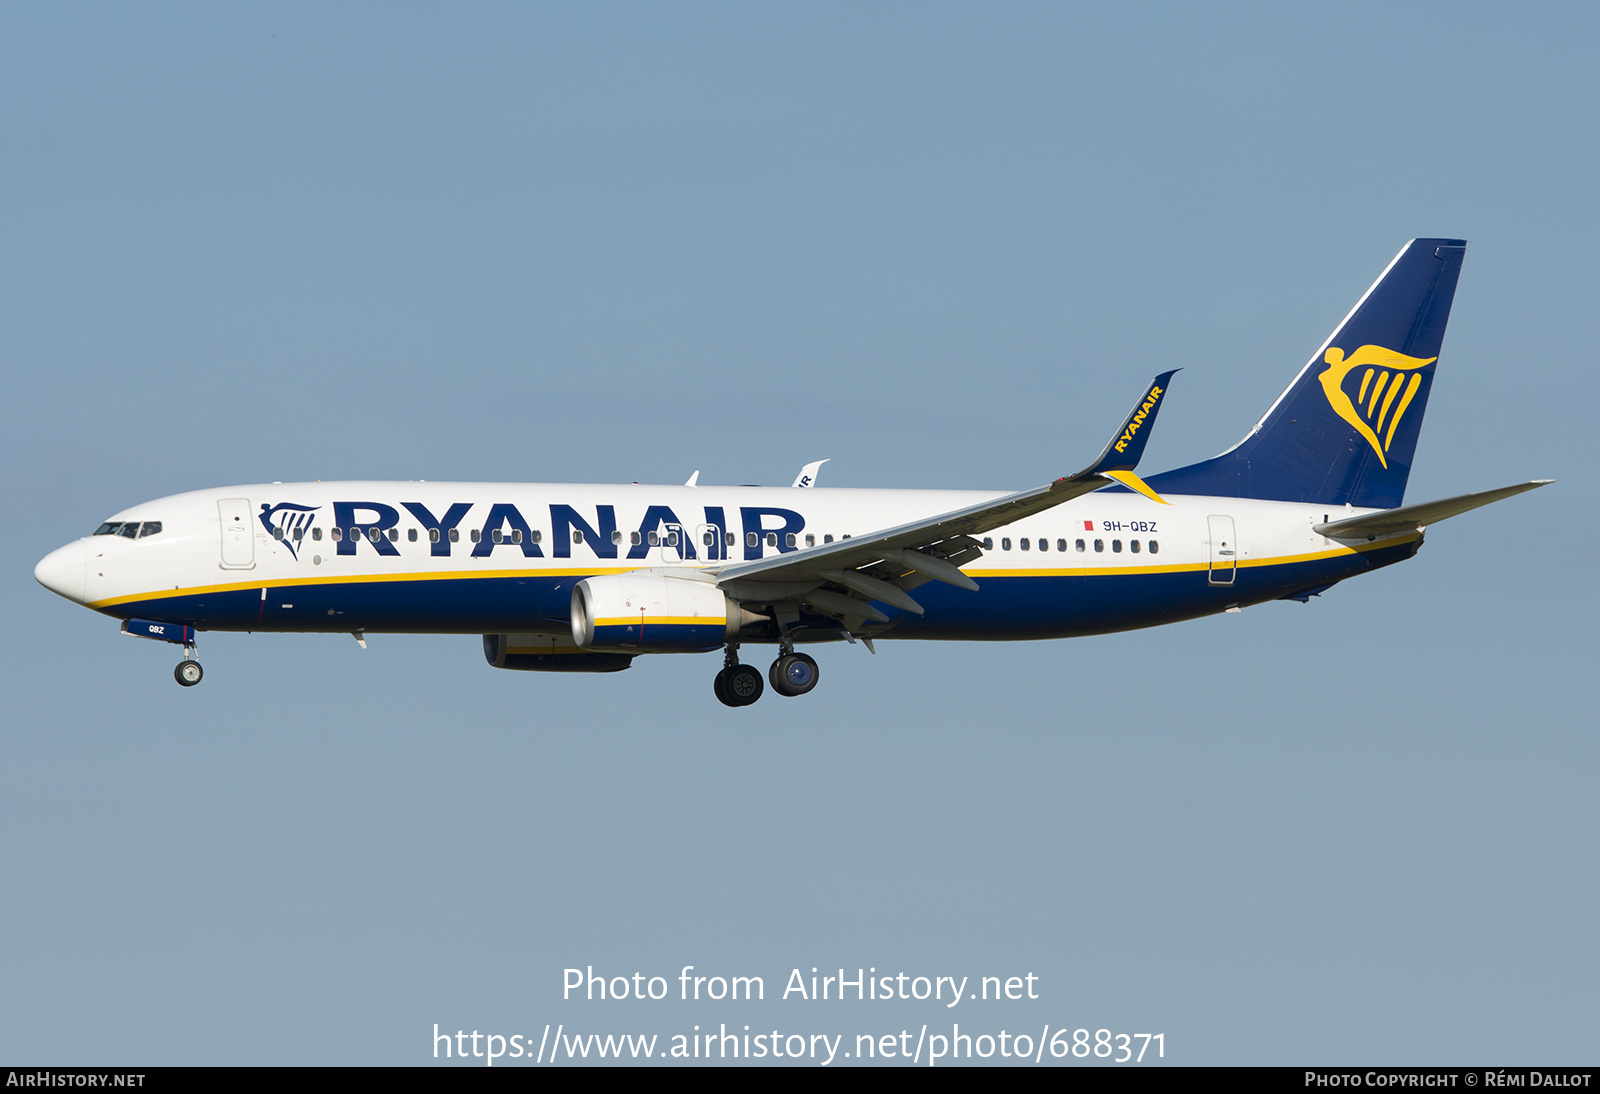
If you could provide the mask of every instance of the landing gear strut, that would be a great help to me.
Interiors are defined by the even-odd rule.
[[[194,659],[195,646],[185,644],[184,649],[184,660],[178,663],[174,671],[174,676],[178,684],[185,687],[191,687],[199,683],[203,676],[203,670],[199,662]]]
[[[739,663],[737,659],[737,647],[730,643],[726,650],[724,667],[714,679],[714,691],[719,701],[730,707],[746,706],[756,702],[762,695],[764,686],[760,672],[752,666]]]

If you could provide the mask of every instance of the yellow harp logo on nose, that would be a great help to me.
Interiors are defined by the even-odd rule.
[[[1422,377],[1418,371],[1437,359],[1412,357],[1375,345],[1363,345],[1348,356],[1339,348],[1328,348],[1324,358],[1329,367],[1318,376],[1332,409],[1363,436],[1387,469],[1386,454],[1399,424],[1421,385]],[[1354,399],[1343,386],[1347,376],[1364,367]]]

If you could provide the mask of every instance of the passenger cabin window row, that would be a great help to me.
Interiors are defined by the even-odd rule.
[[[1151,554],[1159,554],[1159,542],[1153,539],[1147,541],[1129,540],[1127,546],[1130,553],[1137,554],[1144,550]],[[1040,537],[1036,541],[1026,537],[1020,537],[1015,545],[1019,550],[1028,551],[1036,545],[1038,551],[1050,551],[1050,542],[1048,538]],[[1085,539],[1078,538],[1073,541],[1072,550],[1082,553],[1089,549]],[[1069,550],[1067,539],[1061,538],[1055,541],[1055,551],[1064,553]],[[1093,549],[1097,554],[1106,551],[1106,540],[1096,538],[1093,542]],[[1009,537],[1002,537],[999,542],[1001,551],[1013,550],[1013,540]],[[1111,541],[1111,553],[1121,553],[1124,548],[1123,540],[1115,539]],[[995,544],[993,537],[985,537],[981,542],[985,550],[994,550]]]

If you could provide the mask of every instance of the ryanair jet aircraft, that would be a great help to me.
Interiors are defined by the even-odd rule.
[[[1430,524],[1547,483],[1539,480],[1417,505],[1402,502],[1465,249],[1461,239],[1417,239],[1408,243],[1245,438],[1215,458],[1143,479],[1134,473],[1173,374],[1156,376],[1098,459],[1079,473],[1018,493],[814,488],[820,464],[809,464],[788,488],[685,486],[387,482],[276,483],[183,493],[129,508],[37,563],[36,580],[62,596],[122,621],[123,633],[183,645],[175,676],[186,687],[201,681],[194,643],[202,630],[350,632],[408,632],[481,634],[488,664],[512,670],[604,672],[626,669],[637,654],[725,651],[714,694],[729,707],[754,703],[768,680],[779,695],[799,696],[816,687],[819,666],[801,644],[885,639],[998,640],[1065,638],[1153,626],[1277,599],[1305,601],[1344,580],[1413,557]],[[738,658],[742,644],[776,645],[778,655],[766,675]]]

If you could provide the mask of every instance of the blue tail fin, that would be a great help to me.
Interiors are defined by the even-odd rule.
[[[1147,483],[1161,494],[1198,494],[1382,508],[1401,505],[1463,258],[1465,240],[1417,238],[1406,245],[1245,439],[1214,459],[1150,477]]]

